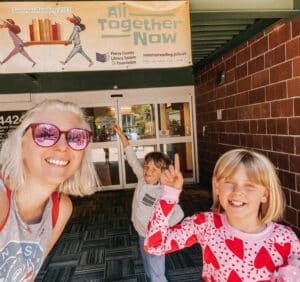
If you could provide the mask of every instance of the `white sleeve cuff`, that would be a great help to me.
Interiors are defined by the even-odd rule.
[[[179,197],[181,193],[182,190],[177,189],[169,186],[163,185],[162,190],[162,194],[161,199],[165,200],[169,200],[174,202],[178,202],[179,201]]]

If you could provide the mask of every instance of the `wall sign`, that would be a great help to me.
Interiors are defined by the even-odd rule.
[[[1,73],[7,73],[77,71],[110,70],[182,67],[192,65],[191,52],[190,23],[189,14],[189,0],[185,1],[79,1],[43,2],[0,2],[1,17],[0,22],[0,59],[1,63],[0,68]]]
[[[2,143],[7,137],[7,135],[9,131],[16,128],[21,122],[22,115],[26,112],[24,111],[10,111],[6,112],[0,112],[0,147]]]

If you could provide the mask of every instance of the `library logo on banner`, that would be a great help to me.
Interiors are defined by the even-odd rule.
[[[103,63],[104,63],[108,61],[109,61],[109,54],[107,53],[103,54],[98,52],[96,52],[96,61]]]

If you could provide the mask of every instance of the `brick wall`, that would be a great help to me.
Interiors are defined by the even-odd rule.
[[[245,43],[195,74],[198,141],[200,182],[205,183],[210,183],[213,168],[218,157],[227,150],[239,147],[244,147],[254,149],[268,156],[276,166],[287,200],[287,206],[285,216],[285,222],[293,227],[296,232],[300,235],[300,16],[292,21],[279,23],[266,30],[251,40]],[[217,85],[217,74],[225,70],[225,82]],[[217,110],[222,113],[222,119],[217,119]]]

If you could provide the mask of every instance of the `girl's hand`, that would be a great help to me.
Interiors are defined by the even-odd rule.
[[[128,146],[129,144],[128,138],[127,137],[122,131],[121,126],[120,128],[119,124],[115,123],[117,124],[112,125],[112,129],[115,130],[118,135],[119,136],[124,147],[124,148]]]
[[[119,125],[120,124],[114,124],[113,126],[112,124],[112,129],[115,130],[118,135],[123,134],[123,133]]]
[[[175,188],[179,190],[182,190],[183,184],[183,177],[181,172],[180,171],[180,167],[179,156],[176,152],[174,160],[174,166],[172,165],[170,165],[168,169],[163,172],[160,179],[161,184]]]

